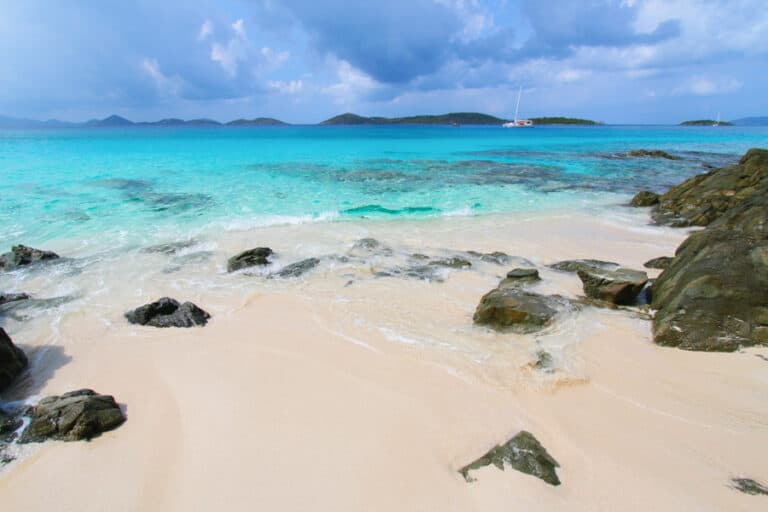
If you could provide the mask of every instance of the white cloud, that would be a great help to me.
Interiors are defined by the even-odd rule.
[[[287,94],[291,95],[300,93],[303,89],[303,84],[302,80],[293,80],[288,82],[282,81],[270,81],[268,84],[269,88],[274,90],[282,94]]]
[[[559,72],[556,76],[556,80],[560,82],[566,83],[579,81],[591,75],[591,71],[587,70],[566,68]]]
[[[380,86],[375,80],[365,73],[355,68],[348,61],[341,60],[337,62],[337,74],[339,81],[323,89],[323,92],[334,97],[337,104],[349,105],[360,99],[361,97]]]
[[[273,69],[278,67],[284,63],[290,57],[290,53],[287,51],[276,51],[268,47],[262,47],[260,51],[261,56],[263,60],[263,64],[265,67]]]
[[[201,26],[198,35],[198,40],[204,40],[209,36],[213,34],[213,23],[209,20],[205,20]]]
[[[251,45],[245,32],[242,19],[239,19],[230,25],[235,35],[224,44],[217,42],[212,43],[210,55],[211,60],[219,63],[226,73],[233,77],[237,75],[240,62],[247,60]]]
[[[154,58],[144,58],[141,63],[141,67],[144,73],[153,79],[158,90],[161,94],[173,96],[178,95],[182,85],[182,79],[177,76],[169,77],[164,74],[160,68],[159,62]]]
[[[686,84],[675,92],[679,94],[684,94],[688,93],[700,96],[707,96],[732,92],[738,90],[743,86],[742,82],[732,78],[723,78],[713,79],[709,77],[701,76],[695,76]]]
[[[239,19],[234,22],[233,22],[231,26],[235,33],[240,37],[245,39],[247,37],[245,32],[243,19]]]

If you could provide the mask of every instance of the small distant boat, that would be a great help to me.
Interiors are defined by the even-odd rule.
[[[522,88],[521,86],[519,89],[516,107],[515,113],[514,120],[503,124],[502,127],[507,128],[533,127],[533,121],[526,119],[518,119],[519,108],[521,96]]]
[[[714,127],[719,127],[720,125],[720,114],[718,111],[717,120],[711,125]]]

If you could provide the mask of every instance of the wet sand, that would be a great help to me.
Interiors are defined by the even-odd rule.
[[[646,226],[640,213],[614,219],[565,213],[519,218],[465,218],[359,224],[283,226],[220,236],[208,263],[167,274],[153,274],[138,258],[117,269],[94,266],[82,279],[100,275],[109,293],[65,310],[57,321],[15,325],[14,339],[27,349],[52,343],[57,347],[39,357],[36,392],[41,396],[87,387],[113,395],[126,407],[127,423],[89,443],[51,443],[25,447],[19,460],[0,471],[0,497],[8,510],[212,510],[482,510],[763,510],[765,497],[744,495],[728,487],[730,478],[743,476],[768,481],[768,363],[755,354],[768,354],[764,348],[732,354],[690,353],[652,345],[649,321],[629,312],[586,308],[539,335],[500,334],[472,326],[471,315],[481,295],[493,287],[510,265],[475,264],[472,270],[446,273],[444,283],[371,277],[391,263],[383,255],[356,265],[325,264],[304,279],[286,282],[218,273],[212,282],[199,279],[218,270],[226,256],[255,245],[271,245],[289,259],[338,252],[360,236],[374,236],[402,254],[418,250],[441,256],[461,250],[504,251],[530,260],[539,267],[544,281],[534,290],[574,297],[581,293],[578,277],[548,270],[541,265],[568,258],[601,258],[639,269],[646,259],[671,254],[686,232]],[[457,470],[522,429],[532,432],[561,465],[559,488],[512,470],[485,468],[474,473],[477,481],[467,484]],[[166,294],[195,301],[215,315],[208,327],[185,330],[164,330],[130,326],[121,319],[123,310]],[[530,367],[541,348],[553,353],[556,369],[549,374]]]

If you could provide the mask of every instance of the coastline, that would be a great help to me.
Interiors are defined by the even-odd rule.
[[[332,223],[327,229],[314,225],[275,226],[225,234],[210,248],[215,255],[198,266],[183,266],[179,273],[162,274],[168,256],[136,256],[109,270],[125,284],[83,305],[75,305],[53,324],[19,331],[14,338],[25,348],[54,338],[59,351],[47,359],[46,379],[35,386],[40,396],[86,386],[112,393],[127,407],[127,424],[88,443],[46,443],[0,472],[0,493],[12,509],[49,509],[52,495],[62,509],[103,510],[208,510],[218,505],[237,510],[259,507],[284,510],[507,509],[511,502],[527,510],[725,510],[756,510],[761,501],[728,488],[728,479],[746,474],[766,481],[764,446],[768,446],[768,400],[764,397],[765,349],[749,349],[737,354],[692,353],[658,347],[651,342],[650,322],[627,312],[588,308],[540,336],[497,334],[471,325],[471,314],[480,296],[494,286],[508,267],[477,263],[469,271],[449,271],[443,283],[372,276],[388,259],[375,257],[353,266],[330,262],[295,282],[217,273],[224,255],[264,242],[277,247],[286,262],[308,255],[338,252],[360,237],[375,237],[401,255],[418,250],[444,256],[461,250],[502,251],[534,262],[543,272],[539,290],[576,297],[582,290],[577,276],[544,270],[544,265],[567,258],[601,258],[637,268],[648,258],[671,254],[688,231],[647,225],[647,214],[629,211],[617,218],[568,213],[444,218],[397,221]],[[486,468],[476,472],[477,482],[466,483],[457,470],[521,429],[533,431],[561,465],[562,486],[555,488],[525,474]],[[125,309],[163,295],[181,295],[210,309],[214,319],[206,328],[172,331],[129,326],[121,320]],[[529,366],[541,345],[555,353],[556,372],[541,374]],[[106,279],[91,266],[86,273]],[[213,274],[212,282],[195,280]]]

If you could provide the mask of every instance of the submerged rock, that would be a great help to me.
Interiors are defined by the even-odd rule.
[[[443,278],[440,267],[432,265],[413,265],[415,266],[397,267],[386,270],[378,271],[374,273],[374,277],[401,277],[433,282],[442,282]]]
[[[639,207],[649,207],[655,205],[659,203],[660,195],[651,191],[644,190],[636,194],[632,199],[630,203],[632,206]]]
[[[751,198],[768,195],[768,150],[758,149],[750,149],[737,165],[728,166],[705,174],[695,176],[672,188],[660,197],[660,201],[653,213],[654,220],[661,224],[669,224],[676,227],[695,226],[706,226],[723,215],[729,209]]]
[[[97,436],[101,433],[118,427],[125,421],[125,417],[112,396],[98,394],[88,388],[56,396],[46,397],[23,414],[30,418],[30,423],[24,431],[19,441],[21,443],[40,442],[50,439],[68,441],[87,440]]]
[[[556,298],[531,293],[515,288],[501,289],[497,288],[484,295],[476,309],[473,318],[474,323],[487,326],[499,330],[509,330],[520,333],[528,333],[540,330],[549,325],[558,313]]]
[[[579,270],[577,273],[583,284],[583,288],[586,295],[591,298],[609,302],[619,305],[629,305],[635,303],[639,294],[649,280],[645,272],[623,268],[613,270],[605,270],[593,269]]]
[[[485,262],[501,265],[507,264],[512,258],[512,257],[505,253],[500,251],[496,251],[489,253],[482,253],[475,251],[467,251],[468,255],[478,258]]]
[[[468,260],[456,256],[437,260],[430,261],[429,265],[439,266],[456,269],[465,268],[471,267],[473,265]]]
[[[540,281],[541,279],[539,275],[538,270],[530,268],[517,268],[508,272],[505,278],[499,284],[498,288],[502,289],[516,287]]]
[[[681,158],[673,155],[667,152],[662,150],[657,150],[640,149],[636,150],[632,150],[619,156],[630,158],[659,158],[671,160],[681,160]]]
[[[768,345],[768,178],[768,150],[752,150],[747,153],[738,166],[727,167],[706,175],[696,184],[687,184],[686,196],[707,199],[695,204],[693,219],[714,218],[706,229],[693,233],[677,249],[675,258],[654,282],[652,307],[657,310],[653,323],[654,341],[661,345],[701,351],[733,351],[745,346]],[[727,190],[728,196],[713,188],[717,183],[734,187]],[[730,205],[726,208],[723,202],[709,200],[721,196]],[[730,202],[737,197],[746,198],[737,203]]]
[[[768,486],[762,484],[750,478],[732,478],[731,483],[733,488],[743,493],[751,495],[764,495],[768,496]]]
[[[262,266],[270,263],[269,258],[273,255],[273,251],[267,247],[258,247],[240,253],[237,255],[232,257],[228,260],[227,271],[232,272],[245,268],[253,266]]]
[[[304,260],[290,264],[276,272],[269,274],[268,278],[293,278],[298,277],[311,270],[317,266],[321,261],[317,258],[309,258]]]
[[[1,326],[0,328],[0,391],[9,386],[24,370],[28,365],[28,361],[24,352],[14,344],[11,338]]]
[[[22,301],[23,300],[27,300],[31,298],[28,294],[24,293],[0,293],[0,305],[12,302]]]
[[[171,327],[185,327],[202,326],[206,325],[210,315],[191,302],[186,302],[182,304],[171,298],[164,297],[152,303],[147,304],[125,314],[126,319],[131,323],[162,328]]]
[[[365,257],[374,254],[379,254],[384,256],[388,256],[392,255],[392,249],[386,246],[378,240],[373,238],[363,238],[355,241],[349,252],[352,256]]]
[[[503,471],[507,464],[517,471],[537,477],[551,485],[556,486],[561,484],[555,469],[561,466],[546,450],[532,434],[526,431],[521,431],[502,446],[497,445],[480,458],[458,470],[468,483],[475,480],[470,476],[469,472],[492,464]]]
[[[42,261],[48,261],[61,258],[56,253],[49,251],[45,251],[22,245],[12,246],[11,251],[0,256],[0,269],[7,271],[15,269],[19,267]]]
[[[673,257],[663,256],[662,257],[654,258],[645,262],[643,266],[650,269],[665,269],[671,264],[674,259]]]
[[[154,253],[172,255],[182,250],[193,246],[197,244],[197,241],[193,240],[187,240],[185,241],[174,242],[155,245],[146,247],[140,251],[144,253]]]
[[[549,265],[549,268],[560,271],[576,273],[580,270],[592,270],[596,269],[601,270],[616,270],[621,266],[617,263],[592,259],[578,259],[576,260],[566,260],[554,263]]]

